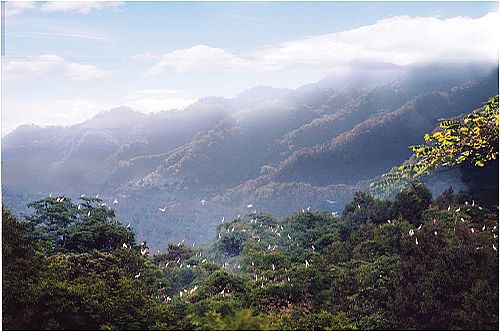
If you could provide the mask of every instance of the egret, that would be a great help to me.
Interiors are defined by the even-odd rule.
[[[200,201],[202,205],[205,205],[206,201],[207,200],[203,199]]]
[[[497,251],[497,249],[494,243],[492,246],[495,251]]]
[[[415,241],[416,245],[420,244],[418,242],[418,238],[416,238]]]
[[[82,198],[86,195],[84,194],[82,194],[81,193],[80,198]]]
[[[140,271],[139,274],[138,274],[134,276],[137,280],[141,275]]]
[[[310,205],[306,210],[309,212],[310,210]]]
[[[165,267],[169,267],[168,266],[170,262],[167,262],[165,265]]]
[[[162,208],[160,208],[158,209],[162,212],[165,212],[166,211],[166,207]]]
[[[221,233],[219,231],[218,238],[221,239]]]
[[[360,204],[357,204],[357,208],[360,209],[361,209],[361,208]]]
[[[123,242],[122,247],[126,249],[128,247],[126,243],[124,243]]]
[[[412,229],[410,229],[409,234],[410,237],[414,235],[414,230]]]
[[[252,266],[254,266],[254,262],[253,261],[251,262]]]
[[[475,204],[475,201],[473,200],[472,205],[474,208]]]
[[[460,207],[456,209],[455,212],[460,212]]]
[[[147,249],[141,249],[141,254],[142,256],[146,255],[147,251]]]
[[[91,212],[89,211],[87,215],[89,218],[91,216]]]
[[[328,200],[327,198],[327,202],[331,204],[335,204],[336,202],[337,201]]]
[[[81,205],[78,205],[77,209],[80,210],[81,209]]]
[[[272,265],[272,269],[274,272],[275,268],[275,265],[273,263]]]
[[[313,250],[315,250],[315,246],[313,245],[311,246]]]
[[[485,231],[486,227],[487,226],[483,225],[482,230],[483,231]]]
[[[306,268],[310,265],[308,261],[306,259],[305,262]]]
[[[118,204],[118,203],[117,199],[114,199],[113,204]]]
[[[418,228],[419,231],[421,229],[423,225],[421,224]]]
[[[291,239],[291,237],[288,233],[287,236],[290,241]]]
[[[248,203],[247,208],[252,208],[253,206],[253,204],[249,204]]]
[[[203,258],[202,263],[204,263],[208,260],[206,259],[204,259]]]
[[[450,204],[447,210],[450,211],[451,210],[451,206]]]
[[[471,233],[474,233],[475,232],[474,228],[471,228]]]
[[[95,198],[97,199],[99,196],[99,194],[96,194]]]
[[[103,203],[99,205],[102,207],[108,205],[105,203]]]
[[[127,224],[126,229],[129,229],[131,225],[129,222],[128,225]]]
[[[221,223],[224,223],[225,217],[222,217]]]
[[[437,231],[434,231],[434,235],[437,236]]]

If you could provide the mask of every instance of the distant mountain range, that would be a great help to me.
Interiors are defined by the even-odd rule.
[[[413,67],[396,79],[382,84],[373,84],[370,78],[356,77],[344,85],[332,75],[319,82],[293,90],[261,86],[245,91],[233,99],[210,97],[201,99],[184,110],[163,112],[148,115],[123,107],[104,112],[85,122],[69,127],[41,127],[24,124],[2,139],[2,188],[4,206],[18,213],[25,212],[26,202],[44,197],[52,193],[77,198],[81,193],[97,195],[111,202],[118,198],[117,213],[122,222],[131,222],[140,240],[147,240],[151,248],[163,248],[167,242],[184,239],[201,243],[210,240],[221,217],[232,218],[254,210],[271,212],[280,216],[304,208],[340,211],[356,190],[365,188],[369,180],[411,156],[408,146],[421,143],[423,134],[434,129],[437,119],[467,113],[498,92],[498,68],[443,66]],[[449,185],[449,178],[440,185]]]

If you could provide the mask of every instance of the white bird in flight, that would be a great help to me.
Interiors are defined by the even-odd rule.
[[[249,204],[248,203],[247,208],[252,208],[253,206],[253,204]]]
[[[166,207],[162,208],[160,208],[158,209],[162,212],[165,212],[166,211]]]

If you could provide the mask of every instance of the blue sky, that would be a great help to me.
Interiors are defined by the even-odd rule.
[[[7,6],[6,29],[6,56],[2,57],[2,136],[22,123],[69,125],[80,122],[110,107],[126,105],[145,113],[184,107],[200,97],[210,95],[231,97],[245,89],[258,85],[294,88],[320,79],[330,74],[356,70],[359,63],[376,67],[377,63],[403,66],[440,59],[447,61],[498,61],[498,2],[182,2],[153,2],[17,3],[8,2]],[[471,43],[477,45],[471,51]]]

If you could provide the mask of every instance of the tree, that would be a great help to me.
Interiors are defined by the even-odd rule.
[[[428,175],[440,170],[467,164],[482,167],[498,158],[498,132],[499,120],[498,95],[489,99],[482,108],[476,110],[465,116],[448,119],[444,119],[439,122],[439,128],[433,133],[424,135],[425,144],[410,146],[414,153],[406,163],[393,169],[388,173],[384,174],[369,186],[374,190],[379,191],[406,186],[408,179],[416,179],[424,175]]]
[[[135,237],[131,230],[125,227],[116,220],[114,210],[105,206],[99,198],[81,198],[81,202],[78,206],[72,203],[70,199],[63,196],[55,198],[50,197],[27,204],[35,211],[26,218],[31,223],[38,238],[46,242],[50,251],[55,252],[88,252],[95,250],[111,252],[125,243],[132,246],[135,242]]]

